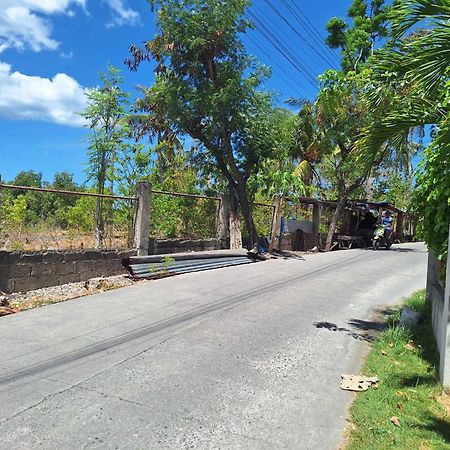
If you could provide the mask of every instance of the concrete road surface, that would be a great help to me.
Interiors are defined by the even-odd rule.
[[[368,331],[380,325],[371,321],[375,309],[384,309],[425,286],[426,248],[421,244],[403,244],[390,251],[354,250],[304,256],[304,260],[279,260],[163,279],[0,318],[0,449],[7,449],[229,449],[336,449],[342,439],[352,394],[340,390],[340,374],[358,372],[367,347]]]

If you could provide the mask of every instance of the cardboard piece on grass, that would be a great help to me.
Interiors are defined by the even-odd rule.
[[[341,389],[355,392],[359,392],[366,391],[373,385],[378,384],[379,380],[377,377],[368,377],[360,375],[341,375]]]

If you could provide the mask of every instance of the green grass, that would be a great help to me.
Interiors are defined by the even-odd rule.
[[[450,418],[440,401],[442,397],[442,387],[439,383],[437,374],[438,358],[431,326],[431,315],[430,306],[425,301],[425,293],[421,291],[413,295],[405,304],[423,314],[424,320],[416,330],[410,331],[398,326],[399,312],[395,312],[390,320],[390,327],[380,335],[379,339],[374,343],[364,367],[363,374],[369,376],[377,376],[381,380],[377,389],[372,389],[357,395],[351,410],[351,424],[347,449],[356,450],[409,449],[413,450],[440,449],[450,449]],[[390,422],[392,417],[398,417],[401,423],[399,427]]]

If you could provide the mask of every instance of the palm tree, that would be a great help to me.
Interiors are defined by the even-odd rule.
[[[317,125],[315,105],[308,101],[302,102],[302,107],[296,118],[295,135],[290,150],[290,154],[294,162],[296,162],[296,166],[293,173],[300,178],[305,184],[307,197],[312,194],[312,184],[314,180],[314,175],[318,179],[317,173],[314,166],[320,161],[324,139],[324,134],[322,129]]]
[[[440,123],[448,115],[448,111],[441,102],[445,84],[449,77],[450,53],[450,0],[405,0],[392,10],[393,31],[397,41],[377,52],[373,61],[372,86],[368,94],[368,108],[377,111],[376,118],[370,126],[365,129],[355,147],[361,157],[370,163],[381,153],[393,148],[400,152],[407,140],[411,128]],[[425,23],[430,27],[425,30],[415,29],[408,37],[406,33],[412,28]]]
[[[393,30],[397,41],[387,46],[376,54],[373,60],[372,86],[368,89],[368,108],[376,111],[373,123],[364,130],[355,146],[356,153],[368,163],[395,149],[400,155],[406,147],[411,128],[431,126],[433,130],[433,142],[425,151],[418,175],[415,199],[416,208],[422,221],[422,225],[428,245],[445,257],[450,213],[450,203],[448,199],[448,188],[450,181],[450,105],[450,0],[403,0],[393,10]]]

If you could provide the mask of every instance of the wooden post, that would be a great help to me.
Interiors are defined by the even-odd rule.
[[[230,249],[242,249],[242,236],[240,222],[238,201],[234,192],[231,188],[230,190],[229,207],[229,223],[230,245]]]
[[[398,240],[402,241],[404,237],[404,213],[402,212],[398,212],[397,217],[396,224],[395,235]]]
[[[137,196],[138,200],[135,224],[135,247],[137,252],[137,256],[144,256],[148,255],[149,247],[150,220],[151,208],[151,184],[148,182],[138,182],[137,187]]]
[[[281,243],[281,228],[282,208],[283,196],[275,196],[273,204],[274,206],[274,211],[272,223],[271,240],[268,251],[271,253],[273,252],[275,248],[280,249]]]
[[[321,217],[320,204],[318,203],[314,203],[313,206],[313,232],[315,244],[316,246],[320,247],[320,240],[319,236],[320,232],[320,221]]]
[[[219,240],[221,249],[226,249],[229,247],[228,242],[229,216],[229,207],[227,195],[219,195],[220,200],[218,203],[216,222],[216,229],[217,239]]]

